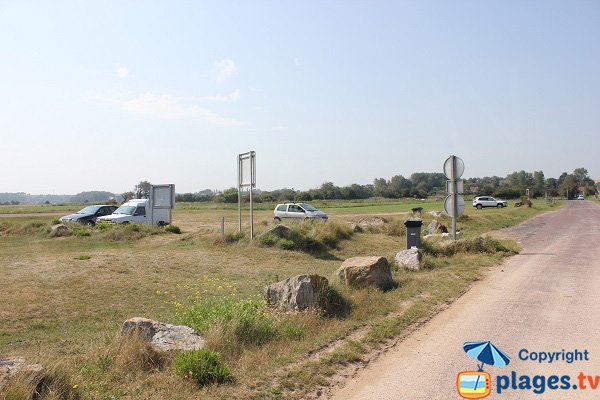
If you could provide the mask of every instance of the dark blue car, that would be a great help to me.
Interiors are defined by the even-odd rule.
[[[60,218],[60,222],[78,222],[84,225],[94,226],[98,217],[112,214],[117,208],[116,206],[112,205],[92,205],[84,208],[74,214],[67,215]]]

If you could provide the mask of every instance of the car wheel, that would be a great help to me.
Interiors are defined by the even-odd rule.
[[[476,207],[477,209],[481,209],[484,207],[480,204],[477,204]]]
[[[164,221],[160,221],[156,224],[160,227],[164,227],[166,225]]]
[[[304,221],[308,221],[311,219],[307,217],[306,218],[305,216]]]
[[[91,227],[95,226],[95,225],[94,221],[90,220],[86,221],[85,221],[84,225]]]
[[[281,218],[279,217],[274,217],[274,221],[277,223],[281,223]]]
[[[497,204],[497,208],[503,208],[503,204],[499,203],[501,204]]]

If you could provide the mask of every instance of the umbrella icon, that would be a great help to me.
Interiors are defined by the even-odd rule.
[[[489,341],[484,342],[466,342],[463,346],[464,351],[471,357],[481,362],[481,365],[478,365],[478,371],[483,371],[483,366],[486,364],[494,366],[505,366],[509,364],[511,360],[507,355]],[[478,375],[475,385],[476,388],[480,377]]]
[[[505,366],[509,364],[511,360],[507,355],[489,341],[484,342],[466,342],[463,346],[464,351],[471,357],[481,362],[482,364],[478,366],[479,371],[483,371],[484,364],[495,366]]]

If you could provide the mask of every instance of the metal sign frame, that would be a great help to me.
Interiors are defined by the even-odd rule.
[[[456,240],[457,219],[459,215],[459,197],[464,205],[464,199],[458,194],[463,192],[462,191],[461,177],[464,172],[464,163],[462,159],[456,156],[452,155],[446,159],[443,166],[444,173],[449,180],[447,184],[448,193],[451,198],[452,209],[451,212],[446,211],[452,218],[452,239]],[[445,200],[444,204],[446,204]]]
[[[254,234],[253,201],[253,190],[256,186],[256,151],[251,151],[249,152],[238,154],[238,221],[240,234],[242,231],[242,192],[244,188],[249,188],[250,204],[250,238],[253,239]],[[247,170],[248,166],[250,170]]]
[[[150,218],[151,224],[154,224],[154,209],[169,209],[169,221],[172,221],[172,210],[175,206],[175,184],[159,184],[157,185],[151,185],[149,193],[149,202]],[[169,195],[169,200],[167,204],[161,205],[155,205],[156,193],[154,193],[158,190],[162,190],[166,189],[170,192]]]

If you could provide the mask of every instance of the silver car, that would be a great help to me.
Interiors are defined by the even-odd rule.
[[[496,199],[490,196],[481,196],[473,198],[473,207],[476,207],[477,209],[481,209],[485,207],[493,207],[502,208],[507,207],[507,201],[503,200]]]
[[[284,219],[306,220],[315,219],[327,220],[328,216],[323,212],[317,209],[311,205],[306,203],[285,203],[283,204],[278,204],[274,211],[274,219],[276,222],[280,222]]]

